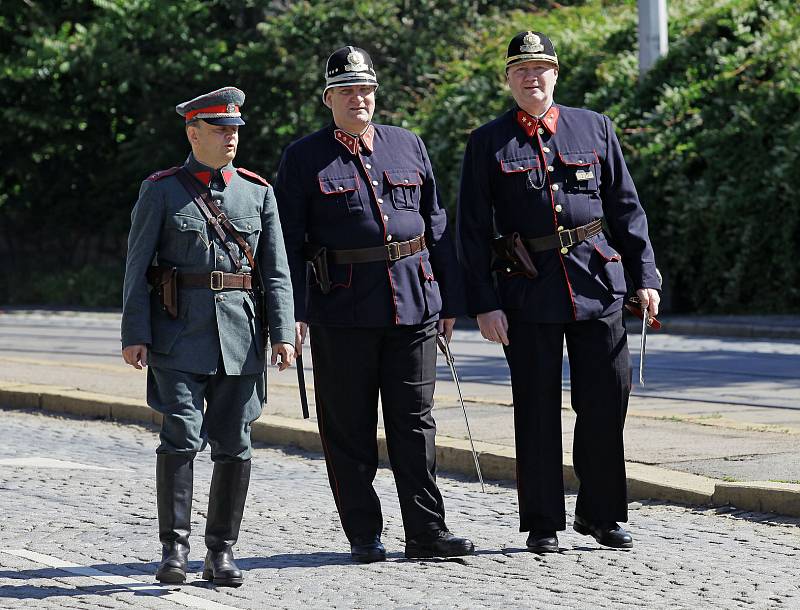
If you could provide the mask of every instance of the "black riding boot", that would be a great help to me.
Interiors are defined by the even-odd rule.
[[[240,462],[215,463],[209,496],[209,504],[206,527],[205,540],[208,551],[204,562],[203,578],[219,586],[240,586],[243,581],[242,571],[235,564],[232,549],[238,538],[250,478],[251,462],[249,460]]]
[[[195,454],[157,454],[156,470],[157,505],[159,526],[159,536],[162,546],[162,558],[155,577],[161,582],[175,584],[183,583],[186,579],[187,561],[189,550],[189,541],[193,484],[193,461]]]

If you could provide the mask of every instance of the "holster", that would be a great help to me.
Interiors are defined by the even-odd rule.
[[[306,261],[310,262],[317,282],[323,294],[329,294],[331,289],[331,283],[329,273],[326,247],[307,243],[304,246],[304,256]]]
[[[519,233],[515,232],[508,235],[495,238],[492,243],[493,250],[496,256],[504,262],[504,264],[511,263],[516,271],[523,273],[528,279],[533,279],[538,276],[538,272],[522,239]]]
[[[156,266],[150,266],[146,273],[147,282],[156,290],[161,306],[171,319],[178,319],[178,271],[176,267]]]

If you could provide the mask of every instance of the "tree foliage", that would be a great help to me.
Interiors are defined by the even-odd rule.
[[[324,61],[333,48],[354,43],[371,51],[379,75],[378,120],[416,130],[428,144],[445,201],[455,206],[463,146],[470,131],[503,111],[511,103],[504,81],[503,58],[508,39],[518,31],[531,28],[547,32],[555,41],[561,64],[556,101],[608,113],[614,121],[649,216],[659,264],[667,277],[674,308],[687,311],[800,311],[799,267],[800,202],[792,190],[800,170],[800,19],[793,0],[670,0],[670,52],[639,84],[634,0],[519,1],[457,0],[188,0],[170,4],[151,0],[25,0],[25,11],[8,3],[0,4],[0,84],[6,103],[0,109],[6,128],[0,132],[0,148],[5,167],[0,176],[0,249],[5,259],[0,278],[29,278],[32,271],[48,277],[44,282],[15,281],[6,301],[54,301],[117,305],[129,215],[141,180],[153,171],[181,163],[189,149],[174,104],[214,88],[234,83],[248,93],[238,163],[271,178],[285,144],[331,120],[320,99]],[[82,297],[80,283],[94,286],[103,296]]]

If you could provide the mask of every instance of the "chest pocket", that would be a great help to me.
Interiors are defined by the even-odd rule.
[[[241,217],[229,220],[239,234],[244,238],[255,254],[261,230],[261,218],[257,215],[249,215],[251,216]],[[241,256],[246,259],[242,251]]]
[[[359,190],[360,183],[357,175],[351,175],[336,177],[332,176],[318,175],[322,201],[321,202],[323,216],[333,219],[349,216],[363,214],[363,204]]]
[[[505,191],[517,194],[536,189],[542,182],[542,174],[539,160],[535,157],[522,157],[518,158],[505,158],[499,160],[502,179],[502,184]]]
[[[164,226],[165,230],[162,242],[159,247],[159,259],[177,265],[188,265],[197,264],[205,261],[210,244],[207,229],[207,224],[204,219],[181,214],[176,214],[167,217]]]
[[[386,179],[390,187],[390,194],[394,208],[400,210],[418,210],[420,206],[421,189],[422,183],[419,173],[415,170],[385,170]]]
[[[598,190],[598,179],[599,165],[595,151],[579,151],[577,152],[560,152],[559,157],[563,166],[564,176],[564,191],[574,193],[596,193]]]

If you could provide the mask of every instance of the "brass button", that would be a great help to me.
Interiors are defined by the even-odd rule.
[[[548,165],[547,167],[547,171],[549,172],[553,172],[554,171],[554,167],[552,165]]]
[[[562,226],[558,226],[557,230],[559,231],[563,231],[564,229],[564,227]]]
[[[519,166],[518,169],[519,171],[523,171],[524,169],[524,167],[523,166]]]
[[[220,294],[215,297],[217,302],[221,302],[225,300],[225,298],[223,294]]]
[[[544,153],[549,153],[550,151],[549,147],[545,147],[547,146],[541,148]]]
[[[539,135],[544,134],[544,129],[542,128],[538,128],[537,131]]]
[[[559,188],[558,184],[553,184],[551,187],[552,190],[554,191],[558,191],[559,189]]]
[[[509,267],[507,267],[506,269],[507,270],[505,271],[510,273],[511,272],[511,268]]]
[[[224,255],[219,255],[218,257],[218,261],[222,262],[223,260],[224,262]]]
[[[388,215],[383,215],[383,219],[384,221],[388,221],[389,219]]]
[[[408,183],[409,181],[408,179],[404,179],[404,183]]]
[[[560,250],[561,254],[566,254],[568,253],[568,249],[566,247],[562,247]]]
[[[367,163],[365,165],[366,169],[368,169],[368,170],[372,168],[371,164]]]
[[[252,225],[248,223],[246,226],[247,230],[252,230]]]
[[[390,234],[388,234],[386,238],[387,243],[388,242],[391,242],[393,238],[394,237]]]
[[[339,191],[343,191],[344,189],[344,187],[343,186],[339,186],[338,189]]]
[[[385,201],[381,198],[378,198],[377,201],[378,204],[383,204],[384,202]]]
[[[185,228],[183,229],[187,228],[187,223],[185,222],[182,223],[182,228]]]
[[[562,206],[560,205],[556,205],[555,207],[555,211],[557,212],[561,212],[562,210]]]
[[[374,186],[378,186],[378,181],[374,180],[372,182],[373,187]]]

